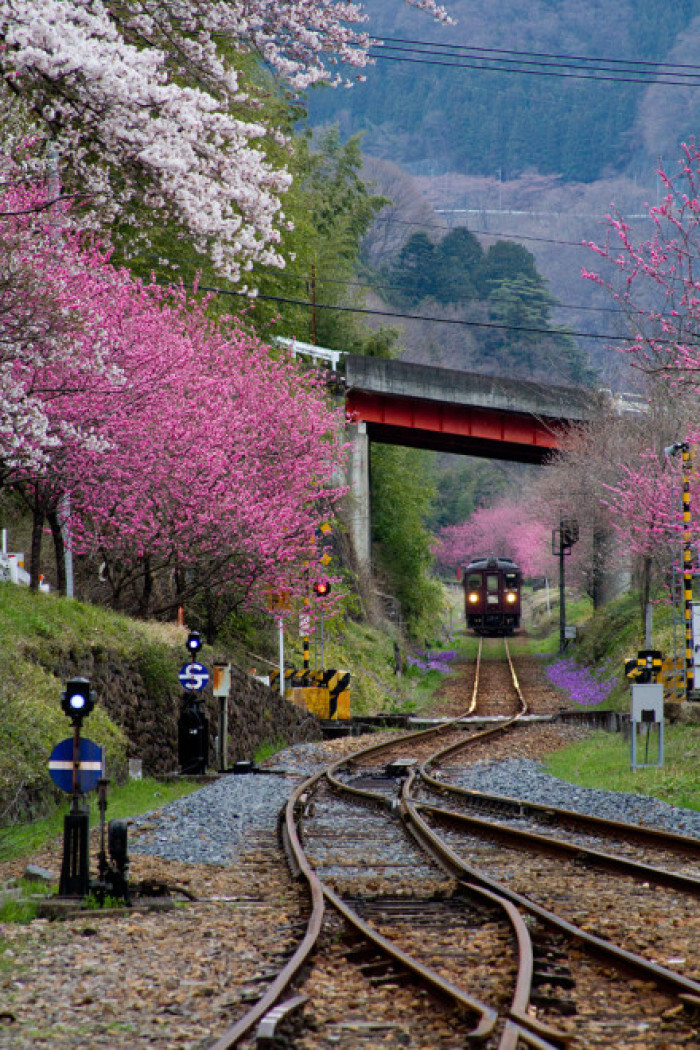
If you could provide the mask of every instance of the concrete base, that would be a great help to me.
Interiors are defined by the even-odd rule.
[[[131,907],[122,906],[97,908],[93,907],[87,907],[83,899],[72,897],[52,897],[43,899],[39,904],[37,914],[39,918],[45,918],[53,920],[65,920],[80,917],[88,917],[92,920],[101,918],[125,916],[138,912],[155,911],[169,911],[175,908],[176,901],[168,898],[134,898]]]

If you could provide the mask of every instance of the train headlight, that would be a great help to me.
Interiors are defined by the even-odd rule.
[[[479,600],[479,592],[470,592],[468,595],[468,601],[472,604],[476,604]]]
[[[506,593],[505,597],[507,603],[512,604],[516,602],[517,598],[517,593],[512,591]]]

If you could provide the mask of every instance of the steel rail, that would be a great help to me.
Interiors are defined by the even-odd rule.
[[[478,1019],[476,1026],[466,1036],[467,1041],[484,1041],[491,1036],[498,1019],[498,1012],[441,976],[434,970],[408,954],[369,924],[337,894],[326,884],[322,883],[325,896],[345,919],[380,951],[390,956],[393,960],[436,994],[477,1015]]]
[[[304,798],[329,771],[349,761],[347,756],[309,777],[295,789],[284,808],[283,839],[289,862],[294,874],[305,878],[311,895],[312,909],[304,937],[291,957],[256,1004],[210,1046],[210,1050],[232,1050],[277,1003],[283,994],[288,990],[316,947],[322,928],[326,898],[366,937],[371,928],[335,895],[334,891],[320,880],[306,857],[297,829],[297,814],[302,807]],[[442,979],[440,975],[407,956],[394,946],[394,958],[435,992],[441,994],[478,1015],[479,1019],[470,1037],[480,1041],[488,1038],[497,1020],[497,1014],[489,1007]],[[379,950],[388,950],[381,942],[381,935],[373,930],[370,936]],[[385,743],[361,750],[358,754],[392,746]],[[435,730],[419,731],[420,736]],[[410,737],[416,734],[404,734]]]
[[[647,864],[622,856],[609,853],[534,832],[494,823],[463,813],[415,800],[419,809],[437,820],[465,827],[480,836],[493,838],[512,844],[523,845],[543,853],[566,856],[570,859],[582,861],[592,866],[608,869],[616,873],[670,887],[700,897],[700,878]]]
[[[520,1040],[543,1050],[564,1046],[573,1039],[573,1034],[558,1031],[533,1017],[527,1012],[530,1004],[534,966],[532,943],[529,930],[519,910],[513,903],[486,886],[465,882],[459,874],[458,880],[460,888],[467,891],[470,897],[481,897],[503,910],[514,931],[518,948],[518,973],[508,1016],[497,1050],[517,1050]],[[454,878],[455,871],[450,854],[436,836],[431,841],[417,833],[412,821],[404,821],[407,831],[425,853],[432,857],[439,866]]]
[[[290,986],[316,946],[321,932],[324,914],[324,893],[320,881],[307,861],[299,840],[296,826],[295,813],[303,795],[324,775],[321,771],[299,785],[289,798],[284,810],[284,826],[285,844],[291,851],[297,871],[303,875],[308,885],[312,907],[304,937],[289,960],[278,974],[262,997],[244,1016],[213,1043],[210,1050],[230,1050],[251,1030],[278,1001],[282,995]]]
[[[442,977],[435,971],[405,953],[367,923],[328,886],[319,879],[324,895],[343,916],[351,924],[378,948],[391,956],[418,979],[429,986],[433,992],[441,995],[476,1013],[479,1017],[478,1023],[467,1038],[481,1042],[490,1036],[498,1020],[497,1012]],[[389,800],[377,793],[348,786],[333,776],[338,769],[358,759],[395,746],[396,740],[373,745],[338,759],[313,779],[314,784],[324,775],[336,790],[365,798],[384,807],[390,806]],[[436,732],[436,726],[426,730],[400,735],[399,740],[432,735]]]
[[[472,715],[476,708],[478,693],[483,643],[483,638],[480,635],[475,666],[475,673],[470,704],[466,712],[466,716]]]
[[[290,866],[295,875],[305,877],[310,892],[312,907],[305,935],[292,956],[257,1003],[211,1045],[210,1050],[231,1050],[278,1002],[283,993],[287,991],[316,946],[322,927],[324,912],[324,899],[328,899],[336,908],[341,903],[344,916],[360,929],[364,926],[372,930],[319,879],[305,855],[297,829],[296,816],[303,798],[325,776],[336,789],[388,805],[385,798],[372,792],[354,789],[338,780],[334,774],[344,766],[400,744],[407,740],[427,738],[453,728],[475,708],[482,643],[480,639],[476,676],[472,697],[472,706],[464,713],[439,725],[398,735],[394,740],[369,746],[342,758],[305,780],[294,790],[285,807],[282,835]],[[492,1010],[485,1004],[479,1004],[480,1020],[475,1031],[492,1030],[497,1018],[491,1018]],[[468,998],[470,1010],[479,1001]],[[434,974],[437,984],[443,983],[438,974]],[[448,996],[454,995],[449,986],[445,991]],[[410,962],[417,962],[406,957],[405,965],[410,966]],[[426,981],[433,982],[426,972],[423,976]],[[486,730],[483,735],[488,735],[493,730]],[[454,990],[462,996],[461,989]]]
[[[521,1042],[540,1050],[546,1050],[566,1046],[572,1037],[539,1022],[528,1014],[531,993],[533,966],[532,945],[528,929],[518,909],[509,901],[487,888],[473,884],[469,887],[471,894],[485,898],[503,910],[514,931],[518,948],[518,971],[515,989],[507,1019],[499,1043],[499,1050],[516,1050]],[[397,740],[370,746],[336,761],[326,769],[326,778],[336,792],[359,798],[389,809],[393,808],[392,800],[377,792],[347,784],[336,777],[338,770],[351,763],[395,746]],[[427,848],[423,840],[417,839],[422,848],[450,873],[449,864],[444,864],[441,848]],[[482,644],[480,640],[472,702],[467,714],[471,713],[476,702]],[[431,735],[436,731],[434,727],[429,730],[400,735],[400,741]],[[469,740],[489,735],[495,731],[502,731],[503,725],[470,736]],[[521,709],[525,706],[519,686],[515,686],[521,699]],[[448,724],[458,723],[461,715]],[[340,902],[336,899],[332,902],[338,907]],[[347,906],[343,905],[343,914]]]
[[[421,780],[437,793],[442,795],[449,794],[457,797],[468,805],[487,808],[491,805],[496,809],[507,810],[518,816],[532,816],[544,823],[555,821],[562,824],[569,823],[611,836],[623,835],[644,844],[678,850],[700,858],[700,840],[658,828],[606,819],[601,817],[544,803],[536,803],[510,796],[504,796],[466,788],[433,777],[427,771],[428,767],[437,763],[444,752],[439,752],[421,765]]]
[[[415,837],[423,840],[441,853],[449,864],[453,875],[466,885],[473,882],[508,900],[536,917],[546,925],[585,945],[592,952],[623,969],[631,970],[670,990],[678,997],[682,994],[700,997],[700,984],[664,967],[616,945],[569,922],[523,895],[516,892],[464,861],[434,833],[418,812],[420,806],[410,797],[411,781],[415,778],[413,773],[403,782],[400,806],[402,814]]]

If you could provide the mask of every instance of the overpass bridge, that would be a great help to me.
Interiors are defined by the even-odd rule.
[[[570,424],[591,419],[599,398],[590,390],[554,386],[532,381],[489,376],[396,361],[347,354],[345,358],[346,378],[346,410],[351,417],[364,424],[370,440],[477,456],[529,463],[542,463],[559,445],[559,436]]]
[[[368,570],[370,563],[369,443],[373,441],[518,462],[540,464],[559,447],[560,436],[573,424],[591,420],[602,411],[602,395],[587,389],[547,385],[539,382],[481,375],[398,361],[347,354],[343,355],[345,366],[346,410],[357,425],[350,428],[351,459],[348,477],[354,497],[352,537],[359,564]]]

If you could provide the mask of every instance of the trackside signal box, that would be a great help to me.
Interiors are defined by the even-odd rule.
[[[631,768],[634,769],[652,766],[662,767],[663,763],[664,709],[664,689],[662,683],[641,683],[632,685],[631,712]],[[653,730],[656,735],[656,761],[649,761],[649,742]],[[645,737],[645,753],[643,762],[638,759],[638,744],[642,729]]]

